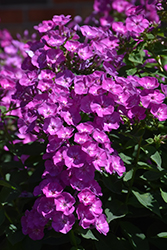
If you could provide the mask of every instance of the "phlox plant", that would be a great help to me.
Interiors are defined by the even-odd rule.
[[[166,157],[167,149],[166,143],[167,135],[167,77],[167,27],[167,1],[149,0],[95,0],[92,14],[83,21],[79,16],[72,19],[71,15],[54,15],[51,20],[45,20],[33,27],[38,35],[30,35],[26,30],[22,38],[19,34],[14,40],[7,30],[0,31],[1,62],[0,67],[0,138],[1,142],[0,147],[0,187],[0,221],[1,249],[41,250],[46,249],[91,249],[154,250],[158,249],[166,250],[167,227],[167,161]]]

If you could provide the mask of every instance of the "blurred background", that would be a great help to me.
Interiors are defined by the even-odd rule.
[[[33,26],[40,23],[43,20],[47,20],[52,19],[53,15],[58,15],[62,14],[66,15],[70,15],[73,17],[79,14],[83,19],[90,15],[93,9],[94,0],[0,0],[0,29],[8,29],[11,33],[14,38],[17,33],[22,35],[25,29],[29,30],[32,34],[34,31]]]

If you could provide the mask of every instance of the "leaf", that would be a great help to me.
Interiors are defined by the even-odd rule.
[[[151,158],[158,166],[159,167],[161,168],[162,160],[160,155],[158,151],[156,151],[152,156],[151,154]]]
[[[127,75],[130,76],[128,75],[133,75],[137,72],[137,68],[133,68],[126,70]]]
[[[162,233],[158,233],[157,236],[161,238],[167,238],[167,232],[160,232]]]
[[[0,109],[2,113],[6,112],[6,107],[4,106],[0,106]]]
[[[143,64],[143,58],[141,54],[139,53],[134,54],[136,53],[134,53],[132,53],[130,54],[128,59],[132,62],[140,64]]]
[[[16,190],[17,188],[12,185],[8,182],[3,180],[0,180],[0,185],[6,187]]]
[[[151,211],[156,214],[160,217],[161,217],[160,211],[159,210],[159,205],[157,201],[153,196],[151,193],[147,193],[141,194],[137,191],[132,190],[132,192],[140,203],[145,207],[149,209]]]
[[[119,155],[123,161],[127,164],[131,164],[132,158],[131,157],[126,155],[123,153],[119,153]]]
[[[134,169],[132,169],[127,172],[126,173],[123,178],[124,181],[126,182],[130,180],[131,180],[131,179],[133,175]]]
[[[84,230],[84,233],[81,233],[82,237],[88,239],[90,239],[98,241],[98,240],[94,235],[91,230]]]
[[[128,212],[128,209],[126,205],[125,204],[118,200],[110,200],[112,201],[108,201],[105,205],[106,209],[105,210],[105,215],[106,213],[108,223],[109,223],[113,220],[115,219],[124,217]]]
[[[5,214],[3,209],[1,207],[0,212],[0,227],[2,225],[5,220]]]
[[[144,179],[151,181],[157,180],[163,175],[162,171],[157,171],[153,169],[154,170],[150,169],[150,171],[146,171],[143,175]]]
[[[160,188],[161,195],[164,201],[167,203],[167,192],[165,192]]]
[[[25,236],[20,229],[20,231],[16,230],[18,229],[13,225],[10,225],[10,226],[6,232],[6,236],[9,241],[12,245],[14,245],[19,242],[23,240]]]
[[[106,176],[103,175],[102,178],[104,185],[111,191],[118,194],[121,194],[122,190],[122,182],[120,180],[116,179],[114,175],[110,175]]]
[[[140,229],[131,223],[129,222],[121,222],[120,224],[122,229],[123,229],[124,232],[127,236],[133,248],[133,249],[140,250],[149,250],[149,246],[148,242],[144,233],[142,233]]]

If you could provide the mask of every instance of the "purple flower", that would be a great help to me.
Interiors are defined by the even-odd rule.
[[[107,172],[109,172],[111,174],[115,172],[117,172],[119,176],[122,176],[123,174],[126,170],[123,162],[119,156],[115,155],[111,155],[110,158],[110,164],[105,168]]]
[[[44,20],[45,21],[41,21],[43,22],[38,25],[39,26],[34,26],[34,29],[38,30],[41,34],[43,32],[47,32],[47,31],[52,29],[54,27],[54,23],[50,20],[48,21]]]
[[[105,234],[103,235],[107,235],[107,234],[109,231],[109,226],[107,222],[106,217],[104,214],[101,214],[100,216],[95,219],[95,226],[96,228],[99,232]]]
[[[140,97],[143,107],[148,108],[151,106],[149,105],[153,103],[157,104],[161,104],[165,98],[165,95],[161,93],[157,88],[156,90],[150,89],[143,89],[141,92]]]
[[[74,197],[70,194],[66,192],[64,192],[62,193],[55,198],[56,210],[57,211],[61,211],[65,214],[63,215],[68,215],[72,214],[75,209],[76,208],[72,205],[74,205],[75,201]]]
[[[79,191],[78,197],[81,204],[82,202],[84,205],[85,206],[92,205],[95,201],[96,197],[94,193],[92,191],[91,192],[89,188],[87,188],[83,189],[80,193]]]
[[[62,212],[57,211],[57,212],[54,213],[52,224],[52,228],[57,232],[62,232],[60,233],[66,234],[71,230],[73,225],[75,222],[75,216],[72,214],[71,214],[67,216]]]
[[[68,23],[71,19],[71,15],[64,16],[63,14],[61,15],[54,15],[52,19],[56,26],[57,25],[64,25]]]
[[[80,220],[79,224],[85,229],[90,227],[91,224],[94,224],[95,220],[95,218],[91,212],[89,210],[89,206],[85,206],[82,202],[81,204],[79,204],[76,210],[77,215],[79,220]]]
[[[92,181],[94,179],[95,173],[95,169],[92,164],[86,163],[82,166],[83,167],[73,169],[73,172],[76,178],[82,181],[87,183],[88,182]]]
[[[139,81],[140,85],[146,89],[153,89],[158,88],[159,84],[157,79],[154,77],[144,76],[146,77],[139,78]]]
[[[167,105],[163,103],[159,105],[155,104],[153,104],[152,103],[151,108],[150,112],[157,118],[158,118],[159,121],[165,121],[167,118]]]
[[[55,135],[57,132],[61,127],[63,122],[62,121],[59,117],[52,117],[50,118],[46,118],[44,122],[43,130],[46,132],[47,132],[51,135]]]
[[[86,44],[86,45],[79,46],[81,47],[78,49],[78,54],[80,58],[81,59],[86,60],[92,57],[94,54],[91,49],[89,45]]]
[[[85,162],[85,151],[84,153],[79,145],[75,145],[70,147],[67,150],[63,151],[63,156],[65,161],[65,165],[69,168],[74,167],[78,167],[78,168],[83,166]]]
[[[91,102],[90,107],[92,111],[92,112],[96,112],[99,117],[102,117],[106,115],[111,115],[114,111],[114,103],[113,99],[109,96],[102,95],[97,97]]]
[[[43,197],[38,201],[39,205],[38,203],[37,208],[38,213],[43,215],[45,218],[49,218],[51,217],[53,212],[55,211],[56,207],[54,202],[54,198]]]
[[[132,15],[132,16],[127,18],[126,21],[126,27],[128,31],[132,31],[138,33],[142,33],[147,27],[148,29],[149,23],[149,21],[142,16],[144,15]]]

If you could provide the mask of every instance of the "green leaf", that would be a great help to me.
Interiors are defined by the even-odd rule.
[[[127,164],[131,164],[132,158],[133,157],[128,156],[123,153],[119,153],[119,155],[124,162],[125,163]]]
[[[106,209],[105,210],[105,215],[106,213],[108,223],[109,223],[113,220],[115,219],[124,217],[128,212],[128,209],[126,205],[125,204],[118,200],[110,200],[112,201],[108,201],[105,205]]]
[[[159,167],[161,168],[162,160],[160,155],[158,151],[156,151],[152,156],[151,154],[151,158],[158,166]]]
[[[6,187],[16,190],[17,188],[12,185],[8,182],[3,180],[0,180],[0,185]]]
[[[167,232],[160,232],[162,233],[158,233],[157,236],[161,238],[167,238]]]
[[[143,64],[143,58],[141,54],[142,53],[138,53],[134,54],[136,53],[132,53],[130,54],[128,59],[132,62],[140,64]]]
[[[127,236],[133,248],[133,249],[140,250],[149,250],[149,246],[148,242],[144,233],[142,233],[140,229],[131,223],[129,222],[121,222],[120,225],[121,223],[121,228],[122,228],[124,232]]]
[[[124,181],[126,182],[130,180],[131,180],[131,179],[133,175],[134,169],[132,169],[127,172],[126,173],[123,178]]]
[[[144,179],[151,181],[157,180],[163,175],[162,171],[157,171],[153,169],[149,169],[151,170],[145,172],[142,177],[144,177]]]
[[[153,144],[154,143],[154,139],[153,138],[149,138],[145,140],[148,144]]]
[[[157,201],[153,196],[151,193],[146,193],[142,194],[137,191],[132,190],[132,192],[140,203],[145,207],[149,209],[151,211],[156,214],[160,217],[161,217],[161,215],[159,209],[159,205]]]
[[[1,207],[0,212],[0,227],[2,225],[5,220],[5,214],[3,209]]]
[[[111,191],[118,194],[121,194],[122,190],[122,182],[115,177],[116,176],[112,175],[104,176],[103,174],[102,178],[104,185]]]
[[[167,203],[167,192],[165,192],[160,188],[161,195],[164,201]]]
[[[98,240],[94,235],[91,230],[84,230],[83,234],[82,232],[81,234],[83,238],[90,239],[98,241]]]
[[[2,113],[6,112],[6,107],[4,106],[0,106],[0,109]]]
[[[137,72],[137,68],[133,68],[126,70],[127,75],[130,76],[128,75],[133,75]]]

